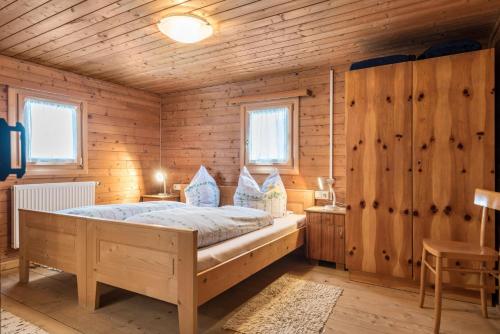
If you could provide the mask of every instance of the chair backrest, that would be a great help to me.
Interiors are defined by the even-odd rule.
[[[482,189],[475,189],[474,204],[478,205],[483,207],[482,214],[481,224],[480,239],[480,246],[483,247],[485,246],[485,241],[486,225],[488,217],[487,212],[488,208],[496,210],[500,210],[500,193]]]

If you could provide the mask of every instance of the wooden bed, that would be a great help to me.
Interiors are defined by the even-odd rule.
[[[305,234],[305,228],[298,229],[204,271],[197,273],[197,231],[175,228],[122,222],[27,210],[20,210],[20,281],[26,284],[29,280],[29,263],[34,262],[56,268],[77,275],[78,303],[91,311],[99,306],[99,284],[104,283],[178,305],[180,333],[197,333],[197,307],[282,257],[303,245]],[[296,190],[288,189],[288,209],[301,214],[305,208],[314,205],[314,192],[310,190]],[[221,186],[221,205],[231,203],[235,187]]]

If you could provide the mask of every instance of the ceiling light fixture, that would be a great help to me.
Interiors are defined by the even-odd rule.
[[[160,20],[158,24],[158,27],[161,32],[174,40],[183,43],[196,43],[212,35],[213,33],[213,28],[207,21],[200,17],[194,15],[183,14],[179,15],[174,15],[168,16]]]

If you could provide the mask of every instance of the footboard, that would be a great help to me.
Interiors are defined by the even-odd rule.
[[[196,277],[197,255],[197,231],[158,226],[98,220],[94,219],[87,219],[87,305],[90,310],[99,306],[99,283],[104,283],[178,305],[180,333],[195,333],[197,316],[197,286]]]
[[[19,258],[20,264],[19,269],[21,282],[26,283],[29,281],[29,263],[34,262],[62,270],[76,275],[78,288],[78,300],[80,305],[85,305],[86,290],[86,266],[85,257],[86,252],[85,219],[78,217],[30,210],[20,209],[19,214],[20,240],[20,254]]]

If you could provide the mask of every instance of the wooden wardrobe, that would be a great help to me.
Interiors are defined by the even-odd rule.
[[[418,61],[388,65],[353,71],[346,73],[347,174],[346,259],[348,269],[353,273],[370,273],[374,276],[417,280],[419,276],[422,239],[427,238],[479,242],[480,208],[473,204],[474,189],[479,188],[494,190],[494,49],[479,51]],[[491,213],[489,228],[489,246],[494,246],[494,217]],[[444,282],[475,279],[459,273],[452,277],[445,275]],[[450,266],[463,266],[468,264],[455,262]]]

